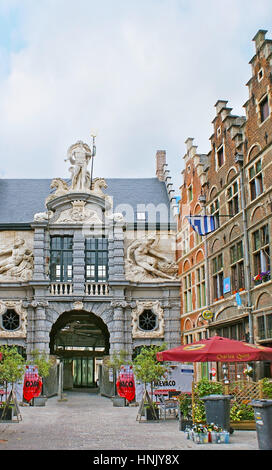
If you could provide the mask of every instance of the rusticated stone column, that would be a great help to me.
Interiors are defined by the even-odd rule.
[[[121,350],[125,350],[125,315],[124,310],[128,305],[126,301],[116,301],[118,300],[110,302],[113,309],[113,327],[111,332],[110,345],[110,354],[117,352]]]
[[[73,248],[73,295],[84,295],[85,285],[85,240],[83,235],[81,231],[74,231]]]
[[[47,222],[36,222],[31,225],[34,230],[34,245],[33,249],[34,253],[34,264],[33,281],[41,281],[46,279],[45,266],[46,243],[45,236],[45,231],[47,226]]]
[[[33,301],[31,304],[34,310],[34,335],[33,348],[43,352],[49,353],[49,340],[46,323],[46,308],[48,305],[48,303],[44,301]]]

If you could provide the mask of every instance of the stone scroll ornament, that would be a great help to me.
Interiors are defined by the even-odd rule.
[[[171,260],[160,251],[157,245],[156,237],[151,236],[146,239],[135,239],[127,249],[126,266],[127,278],[132,281],[141,281],[167,280],[176,280],[177,270],[178,272],[177,264]]]
[[[20,280],[31,280],[34,264],[32,251],[27,247],[24,240],[20,238],[17,238],[12,245],[1,250],[0,251],[0,277],[13,278]]]

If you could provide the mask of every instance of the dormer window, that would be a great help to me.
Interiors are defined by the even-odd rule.
[[[137,221],[145,221],[146,219],[146,213],[144,212],[137,212],[136,215]]]

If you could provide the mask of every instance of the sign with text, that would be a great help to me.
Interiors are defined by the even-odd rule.
[[[135,383],[133,371],[132,366],[121,366],[119,375],[116,383],[117,391],[118,395],[127,399],[129,402],[133,400],[135,396]]]
[[[24,378],[23,395],[23,396],[26,401],[30,401],[32,398],[37,397],[41,394],[42,386],[42,380],[40,376],[38,374],[38,370],[37,366],[26,366],[26,370]]]
[[[171,398],[177,396],[181,393],[191,393],[192,389],[192,384],[194,372],[193,366],[188,364],[180,364],[176,365],[171,365],[168,372],[166,373],[164,378],[153,385],[152,389],[155,396],[160,395],[164,395],[165,399]],[[136,401],[140,402],[143,394],[144,388],[144,384],[137,382],[136,385]],[[151,389],[149,385],[147,387],[148,392],[151,393]]]

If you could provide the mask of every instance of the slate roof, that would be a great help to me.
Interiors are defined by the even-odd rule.
[[[28,224],[32,222],[36,212],[45,212],[45,200],[49,194],[53,192],[50,188],[52,179],[0,179],[0,225],[9,224]],[[165,184],[156,178],[107,178],[106,180],[108,187],[105,193],[113,197],[114,211],[121,212],[120,208],[127,204],[136,212],[137,205],[144,205],[153,204],[157,207],[163,203],[168,209],[161,218],[160,222],[174,222],[170,208],[169,200]],[[134,222],[130,215],[126,217],[127,222]],[[157,220],[149,220],[153,222],[159,221]]]

